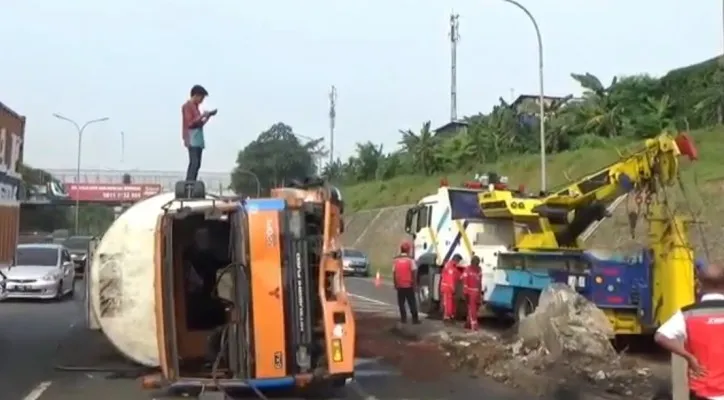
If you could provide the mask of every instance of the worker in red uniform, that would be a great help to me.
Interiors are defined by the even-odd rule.
[[[724,340],[720,339],[724,336],[724,269],[718,266],[709,265],[699,270],[699,279],[702,296],[699,302],[684,307],[658,328],[655,337],[655,341],[666,350],[683,358],[687,361],[689,370],[688,382],[690,391],[690,399],[697,400],[708,399],[719,400],[724,399]]]
[[[453,321],[455,317],[455,310],[456,306],[455,297],[455,292],[456,284],[460,281],[461,275],[459,265],[463,257],[456,253],[444,266],[442,270],[440,288],[442,300],[443,312],[443,323],[449,323]]]
[[[394,284],[397,294],[397,299],[400,315],[400,319],[402,323],[407,323],[407,314],[406,305],[409,307],[412,318],[412,324],[420,324],[417,308],[415,290],[417,278],[416,275],[416,264],[414,260],[411,256],[411,246],[409,242],[403,242],[400,246],[400,254],[394,258],[393,265],[393,276]]]
[[[466,327],[472,330],[478,330],[478,311],[482,302],[482,270],[480,266],[480,258],[477,256],[473,256],[470,261],[470,265],[466,267],[462,275],[463,289],[467,307],[467,320]]]

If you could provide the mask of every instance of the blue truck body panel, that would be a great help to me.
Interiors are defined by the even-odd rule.
[[[540,292],[552,283],[563,283],[569,285],[602,309],[619,309],[636,310],[643,326],[650,326],[653,320],[651,258],[651,251],[646,249],[626,257],[617,256],[601,257],[591,252],[574,252],[563,255],[559,253],[518,253],[498,267],[498,272],[503,272],[504,278],[501,283],[497,281],[487,301],[491,308],[506,311],[513,311],[516,299],[516,294],[522,290]],[[551,261],[557,261],[554,266]]]

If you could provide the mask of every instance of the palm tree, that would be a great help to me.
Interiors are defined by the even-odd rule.
[[[369,141],[365,143],[357,143],[356,148],[356,155],[354,159],[355,170],[358,180],[371,180],[376,179],[378,169],[384,156],[382,145],[376,145]]]
[[[431,130],[431,122],[427,121],[423,125],[418,135],[411,130],[400,130],[402,137],[399,143],[413,158],[413,163],[417,169],[427,175],[430,175],[438,170],[438,165],[436,152],[437,146],[439,142]]]
[[[621,106],[615,102],[610,98],[610,93],[617,83],[617,77],[613,78],[611,83],[608,87],[604,87],[600,80],[595,76],[589,73],[584,74],[570,74],[584,89],[582,106],[578,111],[583,122],[582,131],[606,137],[614,137],[621,134]]]

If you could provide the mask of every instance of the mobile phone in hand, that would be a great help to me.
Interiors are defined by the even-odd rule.
[[[207,111],[207,115],[212,116],[216,115],[218,111],[218,109],[212,109],[214,110]]]

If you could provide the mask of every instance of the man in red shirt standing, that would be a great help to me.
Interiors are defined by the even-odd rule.
[[[478,330],[478,313],[482,300],[482,270],[480,266],[481,259],[477,256],[472,256],[470,263],[462,274],[463,288],[467,306],[467,321],[466,326],[473,330]]]
[[[717,266],[708,265],[699,272],[700,287],[703,294],[700,301],[691,305],[684,307],[658,328],[655,337],[655,341],[666,350],[681,357],[687,361],[689,370],[688,382],[691,400],[724,400],[724,332],[724,270]]]
[[[411,256],[411,246],[409,242],[403,242],[400,246],[400,254],[393,259],[393,276],[394,284],[397,294],[397,298],[400,315],[400,319],[402,323],[407,323],[407,311],[405,305],[409,306],[412,317],[412,324],[420,324],[417,308],[415,290],[417,276],[416,275],[416,264],[414,260]]]
[[[198,109],[201,104],[208,95],[207,90],[200,85],[194,85],[190,92],[190,98],[182,105],[182,138],[185,146],[188,150],[189,160],[186,177],[186,181],[193,181],[197,180],[199,170],[201,165],[202,153],[205,147],[204,132],[203,130],[204,126],[212,116],[216,115],[217,110],[205,111],[203,113]]]
[[[456,309],[455,291],[457,283],[460,281],[461,273],[459,267],[462,258],[459,254],[455,254],[450,261],[445,264],[442,270],[440,288],[442,300],[443,312],[443,322],[448,323],[455,319],[455,307]]]

